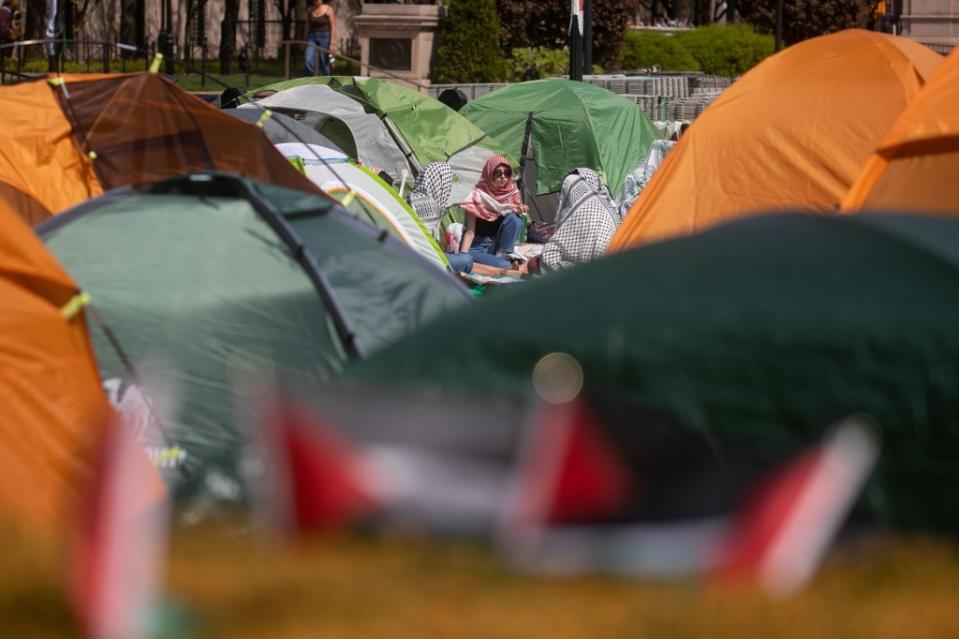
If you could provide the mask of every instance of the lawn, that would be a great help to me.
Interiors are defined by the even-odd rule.
[[[312,539],[286,549],[219,528],[177,533],[174,539],[168,573],[169,607],[167,637],[487,637],[514,638],[632,637],[709,638],[775,637],[788,638],[830,637],[911,638],[959,636],[959,617],[955,613],[956,585],[959,581],[959,550],[950,543],[913,538],[863,540],[832,555],[811,586],[798,596],[775,602],[748,591],[719,591],[696,584],[654,584],[605,577],[550,579],[516,574],[485,548],[470,544],[360,538]],[[0,614],[8,636],[65,637],[72,631],[54,559],[30,559],[21,542],[4,546],[21,549],[0,574]]]
[[[283,60],[264,60],[257,63],[250,73],[238,73],[238,65],[233,64],[234,73],[223,75],[219,74],[219,62],[210,59],[204,67],[198,60],[189,64],[179,63],[174,79],[178,86],[188,91],[199,92],[220,92],[228,86],[250,90],[285,79]],[[112,73],[145,71],[148,67],[146,61],[141,58],[124,61],[120,60],[111,60],[109,69]],[[88,64],[68,60],[63,63],[63,73],[101,73],[103,69],[102,62],[93,60]],[[27,60],[22,68],[22,73],[41,74],[46,73],[48,69],[47,60]],[[335,74],[350,75],[358,73],[358,66],[338,58],[333,70]],[[291,73],[295,76],[302,74],[302,62],[298,56],[292,60]],[[7,60],[7,69],[12,71],[15,67],[13,61]],[[201,71],[201,67],[206,73],[206,78]]]

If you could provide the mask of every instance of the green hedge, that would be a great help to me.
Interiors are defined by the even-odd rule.
[[[774,40],[772,36],[757,34],[747,25],[736,25],[730,26],[713,25],[679,33],[674,36],[682,45],[698,62],[702,71],[711,74],[733,77],[741,75],[774,52]]]
[[[774,39],[770,36],[757,34],[745,25],[724,26],[719,24],[669,35],[655,32],[637,31],[630,30],[626,35],[623,46],[623,69],[647,68],[655,65],[664,71],[702,71],[706,73],[731,77],[739,76],[774,52]]]
[[[500,23],[496,13],[494,0],[451,0],[448,4],[447,14],[440,27],[439,41],[434,58],[436,62],[432,75],[433,83],[488,82],[500,81],[505,74],[504,62],[500,50]]]
[[[662,70],[671,71],[700,71],[700,64],[679,41],[676,37],[661,33],[630,30],[626,34],[623,44],[622,63],[623,69],[634,69],[649,68],[655,65]]]

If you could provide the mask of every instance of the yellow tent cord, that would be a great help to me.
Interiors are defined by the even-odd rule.
[[[268,109],[265,109],[256,123],[257,127],[262,129],[265,125],[272,115],[272,111]]]
[[[88,292],[81,291],[67,302],[60,310],[61,314],[65,319],[70,320],[85,307],[89,305],[92,300]]]
[[[164,58],[163,53],[157,52],[150,66],[149,72],[152,74],[157,74],[159,71],[162,62]]]

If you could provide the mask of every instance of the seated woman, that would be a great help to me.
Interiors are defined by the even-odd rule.
[[[540,258],[530,265],[530,271],[554,271],[590,261],[604,255],[618,224],[617,208],[596,172],[590,169],[580,168],[571,172],[563,182],[555,225],[555,231],[545,246]]]
[[[464,202],[460,205],[465,214],[463,238],[460,247],[460,253],[468,253],[476,263],[507,269],[511,267],[511,262],[506,256],[513,252],[524,223],[521,213],[525,213],[528,209],[522,202],[519,192],[512,180],[512,168],[508,160],[501,156],[493,156],[484,167],[481,178]]]

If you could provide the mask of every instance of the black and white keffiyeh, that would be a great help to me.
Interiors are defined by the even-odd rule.
[[[548,270],[557,270],[593,260],[603,255],[616,229],[618,220],[616,207],[597,173],[591,169],[581,168],[571,172],[563,182],[556,220],[556,230],[545,247],[542,256],[543,265]]]
[[[453,186],[453,170],[447,162],[435,162],[426,166],[418,176],[409,197],[409,203],[434,238],[438,238],[441,218],[448,205]]]

